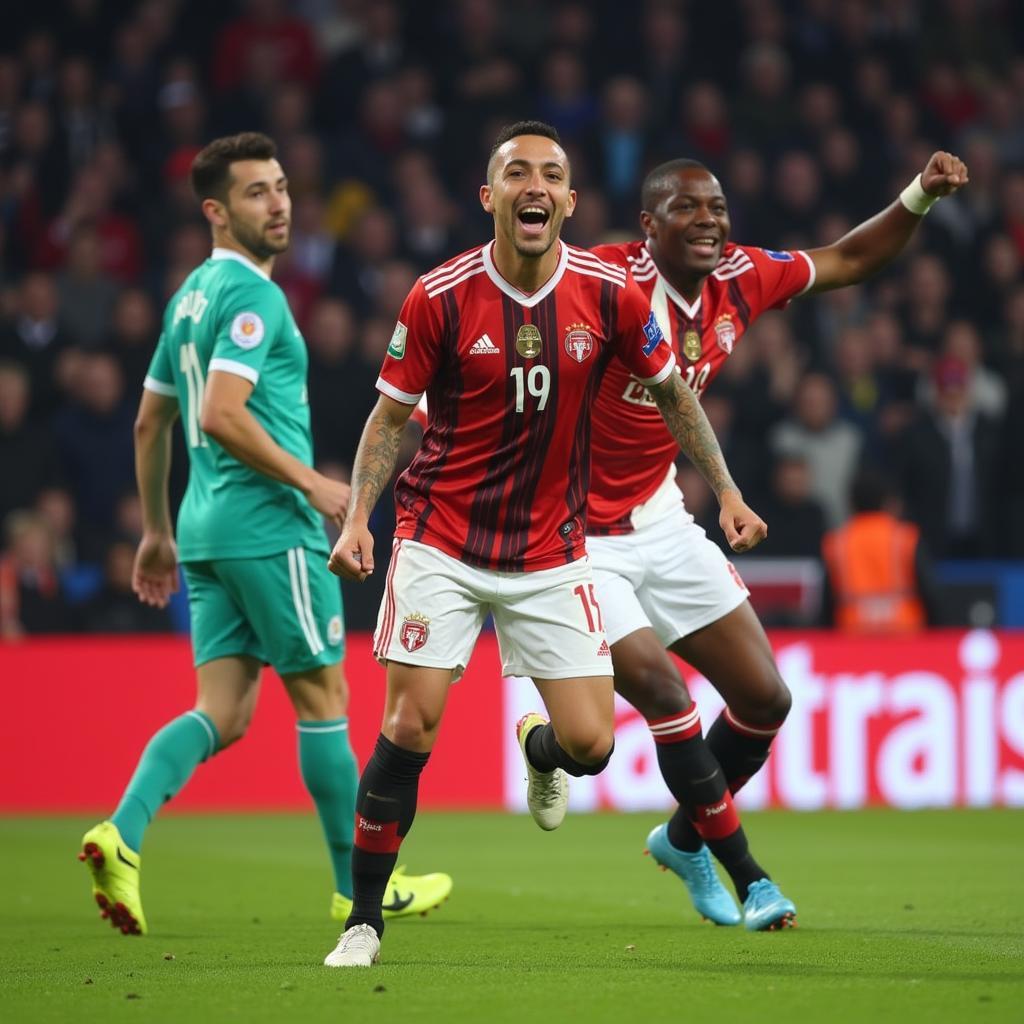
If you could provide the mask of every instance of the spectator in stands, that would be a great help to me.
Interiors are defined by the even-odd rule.
[[[363,426],[374,402],[374,385],[379,367],[370,367],[360,358],[356,345],[357,324],[349,306],[338,299],[325,296],[313,306],[305,334],[309,355],[308,389],[313,431],[318,440],[317,458],[336,461],[345,465],[347,477]],[[347,397],[339,402],[341,394]]]
[[[772,220],[765,209],[765,189],[766,169],[764,157],[755,148],[734,148],[727,158],[725,180],[734,237],[749,238],[752,244],[762,245],[777,244],[771,241]]]
[[[135,554],[135,541],[119,537],[108,546],[105,557],[103,582],[97,593],[83,605],[79,613],[83,630],[92,633],[155,633],[172,631],[169,609],[150,606],[140,602],[131,588],[132,572]]]
[[[381,207],[372,207],[356,221],[350,241],[339,249],[335,265],[332,291],[351,305],[358,315],[365,315],[375,306],[381,287],[381,269],[398,251],[398,229],[392,214]]]
[[[63,61],[60,68],[58,120],[71,166],[83,166],[91,160],[100,141],[111,133],[112,128],[106,111],[98,99],[93,64],[85,56],[73,56]]]
[[[109,335],[114,307],[118,291],[117,283],[102,268],[101,238],[91,224],[85,223],[74,229],[69,241],[64,268],[57,277],[61,310],[69,332],[74,342],[82,347],[95,347]]]
[[[420,272],[424,272],[469,248],[469,241],[460,229],[460,220],[458,208],[445,191],[437,178],[431,175],[417,177],[404,188],[400,200],[402,248]]]
[[[54,554],[54,563],[66,583],[67,574],[73,574],[83,557],[76,534],[77,516],[74,499],[69,490],[60,486],[46,486],[37,493],[32,508],[45,522],[49,530]]]
[[[410,59],[410,38],[403,31],[403,6],[391,0],[376,0],[372,4],[349,5],[337,4],[324,31],[317,31],[317,42],[329,57],[318,92],[319,121],[333,133],[351,126],[351,114],[357,109],[363,91],[370,82],[398,75]],[[347,14],[347,25],[341,20]]]
[[[584,138],[597,118],[599,111],[598,101],[589,87],[587,71],[582,62],[575,52],[564,48],[557,48],[547,55],[541,66],[537,111],[539,119],[554,126],[567,145],[573,145]]]
[[[942,351],[943,356],[951,356],[964,364],[968,375],[968,401],[971,408],[995,420],[1001,419],[1007,408],[1007,389],[1005,381],[996,373],[987,367],[983,361],[982,341],[977,328],[969,320],[957,319],[948,324],[943,334]],[[934,398],[934,389],[929,397]]]
[[[790,91],[791,64],[783,48],[774,41],[755,42],[741,56],[742,91],[734,109],[734,122],[741,136],[763,151],[776,152],[780,144],[791,138],[794,125],[794,108]],[[749,11],[754,12],[757,8],[752,6]]]
[[[128,288],[119,293],[114,306],[110,333],[101,341],[101,347],[112,354],[116,358],[124,373],[126,394],[140,394],[142,386],[160,331],[156,310],[148,293],[140,288]]]
[[[710,81],[704,80],[695,83],[687,88],[683,96],[681,118],[681,137],[677,140],[671,140],[667,148],[671,151],[685,152],[693,158],[714,166],[720,165],[731,153],[734,140],[726,99],[718,85]]]
[[[771,477],[771,489],[767,497],[759,502],[763,517],[769,525],[769,539],[753,551],[752,555],[771,557],[795,557],[818,558],[821,550],[821,544],[825,531],[825,516],[821,504],[812,497],[810,468],[806,460],[797,456],[781,456],[775,462]]]
[[[73,405],[61,412],[56,419],[57,444],[67,478],[77,497],[83,528],[101,532],[109,529],[118,495],[133,485],[134,478],[133,434],[134,401],[126,398],[122,371],[114,358],[105,352],[83,355],[80,371],[74,377]]]
[[[18,204],[16,218],[16,234],[24,246],[24,253],[30,253],[48,218],[56,213],[64,199],[69,175],[67,156],[62,147],[60,139],[55,135],[49,106],[38,100],[30,100],[19,107],[15,116],[12,135],[12,142],[7,161],[13,175]]]
[[[586,159],[594,177],[593,183],[598,187],[609,204],[612,221],[618,228],[632,227],[635,214],[635,199],[640,180],[645,173],[651,157],[649,130],[650,102],[643,84],[633,77],[621,75],[608,80],[602,95],[602,118],[591,128],[585,141]]]
[[[937,557],[982,557],[994,551],[994,522],[999,440],[997,423],[970,406],[969,367],[951,355],[938,359],[933,372],[936,400],[934,409],[923,407],[896,443],[893,461],[910,519],[919,526],[930,551]]]
[[[831,379],[823,373],[811,372],[804,376],[798,387],[793,415],[778,425],[771,434],[771,447],[776,455],[802,458],[811,469],[811,494],[821,505],[825,512],[828,525],[837,526],[847,518],[849,488],[861,454],[862,438],[856,427],[838,418],[836,389]]]
[[[55,563],[51,536],[45,520],[36,513],[24,509],[9,514],[4,524],[6,546],[0,557],[0,637],[6,640],[15,640],[27,634],[68,632],[75,628],[75,619],[65,599]]]
[[[313,36],[307,23],[289,14],[284,0],[246,0],[244,14],[225,25],[217,42],[211,63],[215,89],[225,94],[239,87],[247,75],[263,66],[269,66],[273,79],[282,82],[296,81],[311,86],[315,83],[318,72],[318,58]]]
[[[952,283],[949,272],[938,257],[930,253],[919,253],[912,258],[907,269],[904,316],[907,326],[907,339],[910,346],[933,355],[939,352],[943,332],[950,317],[950,306]]]
[[[839,335],[832,356],[832,366],[836,377],[840,416],[857,427],[865,438],[866,444],[874,445],[874,426],[877,421],[877,413],[882,397],[880,385],[875,373],[873,353],[868,328],[861,326],[848,326]]]
[[[627,70],[643,82],[651,99],[650,125],[667,125],[674,122],[678,112],[677,105],[680,82],[692,72],[693,63],[687,51],[689,38],[687,21],[678,5],[661,3],[645,3],[642,10],[640,29],[640,45],[635,47],[632,56],[633,66]]]
[[[0,360],[0,523],[13,511],[30,507],[40,490],[55,483],[59,478],[59,466],[56,451],[48,420],[34,423],[30,417],[31,397],[31,381],[27,369],[21,364],[7,360]]]
[[[67,261],[67,268],[74,277],[90,277],[93,288],[97,278],[103,277],[102,285],[128,284],[137,280],[144,269],[141,236],[135,220],[117,210],[115,190],[119,184],[114,177],[119,171],[119,153],[106,149],[103,162],[96,161],[80,170],[76,176],[69,196],[60,213],[50,224],[38,247],[38,260],[47,267],[63,265]],[[88,236],[93,250],[86,255],[74,252],[77,239]]]
[[[35,272],[25,275],[15,295],[15,314],[11,321],[0,327],[0,356],[20,363],[28,369],[32,382],[33,414],[51,414],[60,401],[55,374],[58,357],[69,345],[71,341],[60,316],[59,294],[53,277],[47,273]]]
[[[930,559],[917,527],[899,519],[897,503],[889,486],[876,472],[864,470],[852,482],[850,497],[853,514],[849,521],[826,535],[821,550],[826,572],[823,606],[823,622],[847,633],[908,633],[918,631],[926,625],[941,625],[940,597],[933,575]]]

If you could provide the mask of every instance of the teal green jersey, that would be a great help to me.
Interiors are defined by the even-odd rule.
[[[257,472],[232,456],[199,428],[206,378],[212,370],[240,375],[254,385],[247,407],[278,445],[308,465],[312,465],[312,443],[307,392],[308,353],[281,289],[255,264],[232,250],[215,248],[211,257],[188,276],[165,310],[162,332],[145,381],[146,389],[177,398],[190,461],[189,483],[177,519],[177,543],[181,561],[268,556],[297,546],[327,553],[328,547],[320,516],[300,491]]]

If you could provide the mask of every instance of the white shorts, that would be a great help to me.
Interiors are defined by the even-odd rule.
[[[734,567],[685,510],[678,487],[670,483],[675,495],[670,506],[664,506],[664,496],[659,493],[659,514],[640,524],[633,533],[610,536],[588,536],[586,542],[603,615],[608,643],[613,644],[641,628],[652,627],[665,647],[726,615],[748,599],[749,592]]]
[[[563,566],[530,572],[501,572],[468,566],[434,547],[399,538],[395,543],[374,639],[374,655],[382,664],[389,661],[453,670],[453,681],[462,675],[489,612],[493,615],[504,675],[551,679],[612,675],[611,656],[602,626],[589,560],[585,557]]]

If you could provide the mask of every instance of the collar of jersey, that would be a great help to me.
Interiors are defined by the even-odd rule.
[[[237,261],[247,267],[266,280],[270,280],[269,275],[257,266],[254,262],[235,250],[222,247],[214,247],[210,258],[214,260],[221,260],[228,259]]]
[[[657,274],[665,289],[667,295],[684,313],[690,320],[695,320],[700,310],[702,295],[699,295],[696,301],[692,306],[669,282],[655,264]],[[645,248],[650,252],[649,245],[645,240]]]
[[[485,271],[494,285],[505,294],[524,307],[531,308],[535,306],[552,292],[563,276],[568,263],[569,247],[559,240],[560,254],[556,269],[542,287],[530,294],[522,292],[502,277],[493,262],[492,251],[495,243],[493,239],[481,250]]]

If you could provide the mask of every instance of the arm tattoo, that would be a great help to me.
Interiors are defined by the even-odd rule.
[[[718,442],[697,397],[678,373],[673,371],[665,381],[648,389],[655,401],[670,431],[684,453],[698,470],[718,497],[727,489],[738,490],[730,475]]]
[[[375,410],[368,419],[356,454],[352,480],[352,510],[363,514],[368,518],[381,494],[393,475],[398,455],[404,424],[396,425],[386,416]]]

